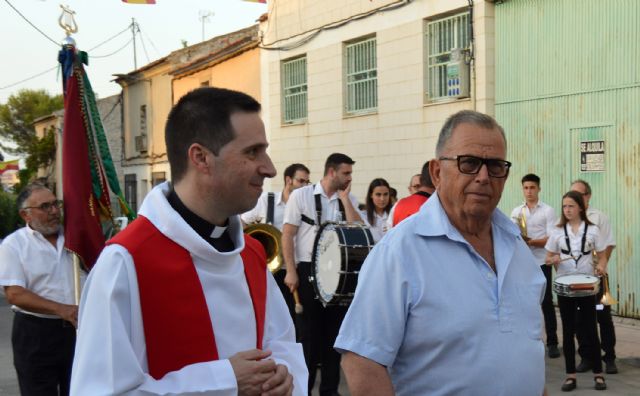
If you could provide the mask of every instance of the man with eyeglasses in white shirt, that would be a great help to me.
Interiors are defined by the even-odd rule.
[[[12,334],[13,354],[21,395],[52,394],[68,395],[76,335],[78,308],[75,304],[72,260],[71,253],[64,249],[64,236],[61,223],[61,203],[48,188],[40,184],[34,183],[29,185],[19,194],[16,202],[21,217],[27,225],[8,236],[0,246],[0,285],[4,287],[5,295],[15,313]]]

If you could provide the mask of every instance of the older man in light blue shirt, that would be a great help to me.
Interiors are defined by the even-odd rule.
[[[542,320],[540,305],[546,281],[515,225],[496,208],[511,164],[505,160],[506,143],[502,129],[491,117],[471,111],[463,111],[449,118],[442,130],[430,169],[438,191],[421,209],[419,213],[392,230],[371,252],[360,273],[357,291],[334,346],[343,354],[343,366],[352,395],[527,395],[538,396],[544,393],[544,347],[541,336]]]

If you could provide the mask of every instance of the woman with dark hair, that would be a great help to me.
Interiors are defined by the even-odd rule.
[[[375,242],[379,241],[387,231],[387,219],[392,206],[390,195],[391,188],[386,180],[381,178],[376,178],[370,183],[367,194],[365,209],[362,216],[369,227]]]
[[[556,280],[565,275],[605,275],[607,266],[606,244],[599,235],[599,228],[589,221],[586,215],[586,208],[582,195],[575,191],[570,191],[563,195],[562,204],[562,215],[559,223],[550,236],[545,246],[547,252],[546,265],[554,265],[557,275]],[[606,390],[606,384],[602,372],[602,362],[599,355],[600,345],[597,333],[596,302],[595,295],[580,296],[564,295],[558,294],[558,304],[561,316],[563,332],[563,348],[567,377],[561,389],[566,392],[575,389],[577,385],[576,374],[574,338],[576,334],[577,323],[584,323],[586,327],[585,335],[593,346],[593,371],[596,390]],[[598,264],[594,265],[593,256],[594,249]],[[576,319],[579,314],[581,319]]]

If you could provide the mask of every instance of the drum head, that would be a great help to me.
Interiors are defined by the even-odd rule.
[[[560,284],[567,285],[587,283],[596,283],[600,280],[596,277],[591,275],[583,274],[572,274],[559,276],[554,281]]]
[[[330,302],[333,298],[339,284],[341,268],[341,256],[340,241],[336,229],[332,225],[328,224],[320,231],[318,240],[316,246],[314,258],[316,271],[315,275],[318,297],[326,303]]]

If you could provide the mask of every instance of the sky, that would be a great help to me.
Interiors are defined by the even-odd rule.
[[[200,15],[213,14],[204,25],[205,40],[252,25],[267,9],[266,4],[247,2],[240,0],[157,0],[155,5],[126,4],[119,0],[67,0],[63,3],[74,11],[78,30],[73,36],[79,49],[86,51],[127,28],[133,17],[140,26],[141,34],[136,35],[138,68],[182,47],[182,39],[191,45],[202,41],[202,25]],[[10,95],[22,89],[45,89],[51,94],[60,94],[62,90],[58,69],[54,69],[40,76],[14,86],[8,86],[57,66],[57,53],[60,47],[45,37],[25,21],[9,6],[8,1],[36,26],[56,42],[61,42],[65,35],[57,20],[61,14],[60,1],[48,0],[0,0],[0,35],[4,53],[0,64],[0,103],[4,104]],[[89,52],[89,65],[86,69],[94,90],[100,98],[120,93],[120,87],[113,80],[113,74],[127,73],[134,70],[133,49],[130,30]]]

